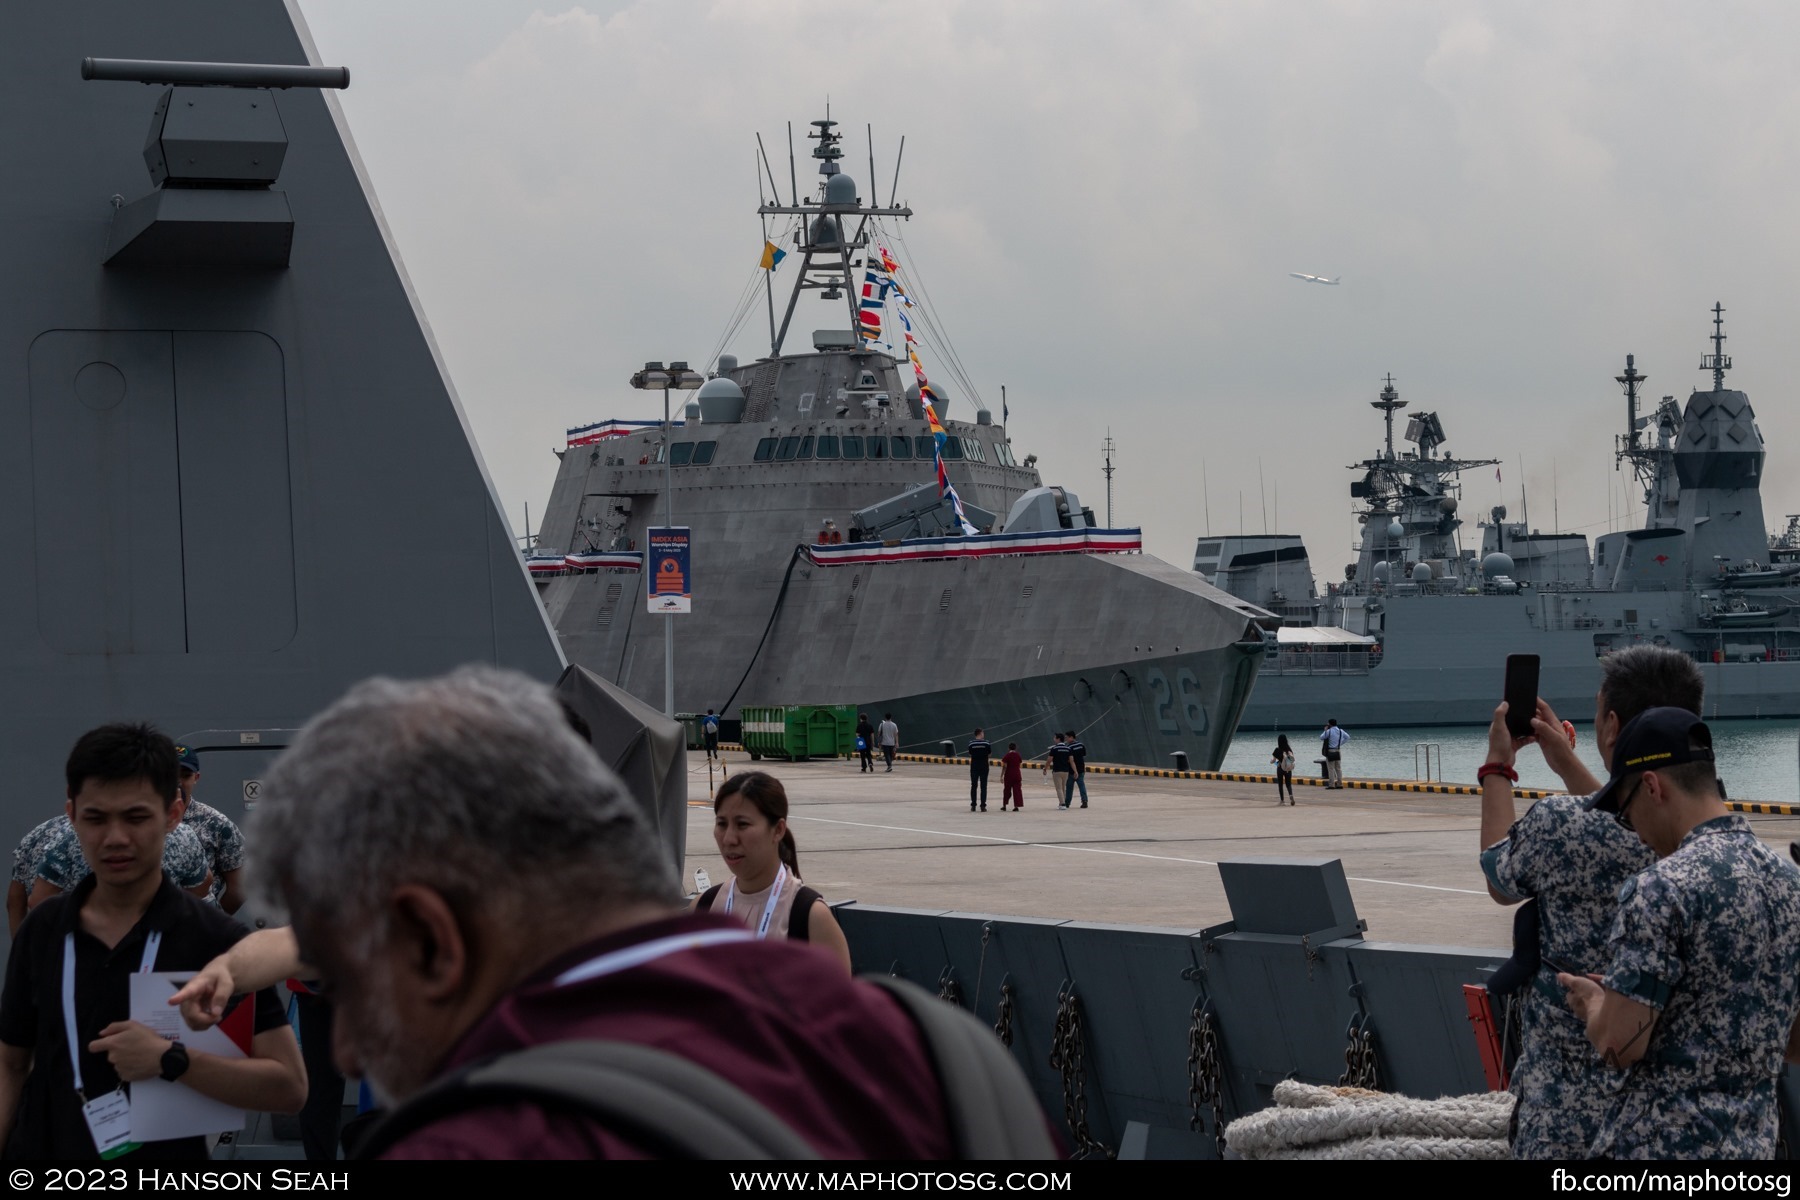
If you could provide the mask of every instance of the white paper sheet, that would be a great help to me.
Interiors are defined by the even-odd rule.
[[[201,1095],[185,1084],[154,1078],[130,1084],[132,1138],[140,1143],[244,1129],[246,1111]],[[191,1050],[228,1058],[246,1058],[244,1051],[217,1026],[197,1033],[181,1021],[178,1008],[168,1005],[167,1000],[193,974],[189,972],[149,972],[131,976],[131,1019],[178,1039]],[[247,996],[240,1002],[247,1007],[255,1002]]]

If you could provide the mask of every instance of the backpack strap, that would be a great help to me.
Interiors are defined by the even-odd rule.
[[[709,911],[723,887],[723,884],[714,884],[698,897],[696,904],[696,911],[704,912]]]
[[[1059,1157],[1039,1104],[1018,1062],[990,1029],[965,1010],[942,1001],[916,985],[893,976],[869,974],[859,978],[885,990],[911,1017],[925,1044],[940,1084],[953,1136],[955,1155],[961,1159],[1054,1159]]]
[[[811,887],[802,886],[795,892],[789,917],[789,924],[787,936],[789,940],[808,941],[810,929],[810,915],[814,903],[823,897]]]
[[[357,1158],[372,1160],[404,1138],[450,1115],[508,1103],[525,1102],[586,1115],[658,1158],[816,1160],[817,1152],[764,1106],[715,1073],[675,1054],[636,1044],[596,1040],[569,1040],[542,1044],[477,1063],[429,1087],[382,1119],[357,1148]]]

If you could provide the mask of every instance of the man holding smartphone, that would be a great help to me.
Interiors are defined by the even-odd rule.
[[[1516,947],[1515,953],[1537,968],[1521,997],[1521,1051],[1510,1082],[1517,1101],[1512,1138],[1514,1157],[1529,1159],[1586,1157],[1611,1106],[1621,1074],[1604,1063],[1589,1043],[1584,1025],[1566,1006],[1555,974],[1568,968],[1580,973],[1604,971],[1611,958],[1607,946],[1622,885],[1654,862],[1651,851],[1609,816],[1588,810],[1586,797],[1601,790],[1601,783],[1579,759],[1558,716],[1538,698],[1529,736],[1516,739],[1506,726],[1507,704],[1499,706],[1490,729],[1489,761],[1477,774],[1482,789],[1481,864],[1492,898],[1504,906],[1534,899],[1538,920],[1537,946]],[[1683,652],[1643,645],[1613,654],[1602,661],[1602,683],[1596,698],[1595,742],[1603,763],[1609,764],[1622,727],[1650,707],[1674,706],[1699,714],[1704,686],[1699,668]],[[1546,797],[1518,818],[1512,794],[1517,750],[1533,743],[1573,795]]]

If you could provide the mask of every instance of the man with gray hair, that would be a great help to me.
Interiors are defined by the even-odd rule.
[[[548,689],[512,672],[470,668],[423,682],[366,681],[308,724],[270,773],[251,827],[255,885],[287,909],[301,957],[323,978],[336,1007],[335,1056],[346,1075],[360,1075],[396,1105],[476,1064],[537,1045],[595,1039],[656,1048],[708,1069],[774,1114],[823,1157],[944,1157],[954,1145],[942,1093],[917,1029],[901,1005],[873,985],[847,980],[832,958],[798,943],[757,940],[738,920],[682,912],[675,871],[618,778],[570,731]],[[436,1115],[385,1141],[385,1158],[641,1157],[659,1148],[583,1109],[513,1094]]]

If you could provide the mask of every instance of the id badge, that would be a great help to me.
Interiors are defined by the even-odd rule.
[[[129,1098],[121,1088],[106,1095],[84,1103],[82,1110],[96,1148],[102,1159],[111,1159],[140,1148],[141,1144],[131,1141],[131,1115]]]

